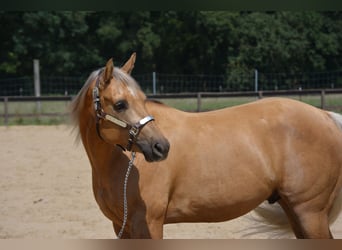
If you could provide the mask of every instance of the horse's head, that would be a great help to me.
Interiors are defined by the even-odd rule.
[[[114,68],[112,58],[108,61],[105,67],[98,76],[95,84],[93,88],[93,94],[94,108],[96,119],[97,132],[104,141],[113,145],[117,144],[126,149],[143,153],[147,161],[160,161],[167,157],[170,145],[168,141],[157,127],[153,117],[149,115],[145,107],[146,97],[134,79],[129,75],[134,67],[135,57],[135,52],[122,68]]]

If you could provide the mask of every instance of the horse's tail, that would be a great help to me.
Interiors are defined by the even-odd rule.
[[[342,191],[341,189],[337,197],[331,210],[329,215],[330,223],[332,224],[338,217],[342,209]],[[337,113],[331,112],[327,111],[329,112],[327,112],[334,121],[336,124],[340,129],[342,132],[342,115]],[[341,176],[340,178],[342,178]]]
[[[245,216],[246,220],[250,221],[252,225],[247,230],[243,232],[243,237],[254,238],[264,237],[275,238],[294,238],[295,236],[293,233],[285,213],[282,209],[278,203],[271,205],[265,202]],[[342,211],[342,191],[341,189],[336,198],[331,210],[329,214],[329,221],[332,228],[332,233],[334,230],[334,222],[338,219],[340,214]],[[338,127],[342,130],[342,115],[332,112],[327,112],[334,121]]]

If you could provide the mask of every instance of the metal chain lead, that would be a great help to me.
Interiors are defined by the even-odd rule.
[[[127,200],[127,188],[128,178],[130,174],[133,164],[135,157],[135,152],[132,151],[131,158],[130,162],[129,160],[127,171],[125,176],[124,185],[124,212],[123,223],[120,231],[118,234],[117,238],[119,239],[121,238],[124,231],[125,226],[127,222],[128,211]]]

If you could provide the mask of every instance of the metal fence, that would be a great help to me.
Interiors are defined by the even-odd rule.
[[[86,79],[85,77],[80,77],[56,76],[42,76],[40,79],[41,95],[73,95],[77,94],[82,87]],[[1,79],[0,82],[0,96],[32,96],[35,94],[34,87],[34,81],[33,77],[19,77],[21,78]]]
[[[248,73],[221,75],[192,75],[156,74],[156,92],[153,92],[153,74],[144,74],[134,76],[146,93],[171,93],[194,92],[222,92],[270,90],[312,89],[331,89],[342,88],[342,70],[337,71],[321,72],[287,73],[264,73],[255,71]]]
[[[148,95],[149,99],[165,100],[181,100],[184,111],[193,111],[198,112],[211,110],[219,107],[206,107],[205,103],[210,99],[215,102],[219,99],[224,99],[222,108],[235,105],[266,97],[277,96],[284,96],[299,100],[320,108],[340,112],[342,112],[342,89],[335,89],[325,90],[313,89],[315,90],[267,91],[221,92],[209,92],[166,94]],[[3,118],[0,124],[8,125],[10,120],[15,118],[21,121],[25,118],[36,118],[35,122],[39,121],[40,117],[68,117],[69,113],[69,105],[74,96],[68,95],[66,96],[42,96],[38,97],[32,96],[0,96],[0,111],[3,110],[0,114]],[[184,103],[189,104],[190,99],[192,103],[191,107],[187,110],[188,107],[183,107]],[[22,124],[18,121],[13,124]],[[232,100],[239,98],[238,102]],[[61,121],[66,121],[62,118]]]
[[[339,71],[321,72],[292,73],[271,73],[259,74],[259,81],[261,84],[261,90],[275,90],[282,89],[280,90],[291,89],[327,89],[342,88],[342,70]]]
[[[169,74],[155,73],[155,88],[156,92],[153,91],[153,73],[149,74],[133,75],[138,82],[145,93],[161,93],[159,94],[168,93],[173,93],[196,92],[222,92],[226,87],[226,80],[224,75],[196,75],[174,74]]]
[[[342,88],[342,70],[339,71],[298,73],[272,73],[252,72],[243,74],[231,75],[190,75],[168,74],[157,73],[139,74],[133,75],[145,93],[150,94],[202,92],[224,92],[266,90],[317,89],[333,89]],[[41,95],[75,95],[81,88],[86,80],[86,76],[40,76],[40,85]],[[0,79],[0,96],[30,96],[35,94],[34,90],[33,77],[19,77],[21,78]]]

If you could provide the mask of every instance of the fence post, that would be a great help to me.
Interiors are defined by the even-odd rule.
[[[201,96],[201,93],[197,93],[197,112],[200,112],[201,110],[201,103],[202,105],[201,98],[202,100]]]
[[[325,109],[326,105],[325,98],[325,90],[321,90],[321,109]]]
[[[255,69],[255,92],[259,91],[258,90],[258,71],[259,70]]]
[[[34,82],[35,96],[38,97],[39,97],[41,93],[40,88],[40,76],[39,61],[38,59],[34,59],[33,61],[34,75]],[[40,113],[41,109],[41,105],[40,101],[37,101],[36,104],[36,109],[38,114]]]
[[[153,94],[156,95],[156,72],[154,72],[152,73],[153,83]]]
[[[8,97],[4,97],[4,123],[7,127],[8,123]]]
[[[258,91],[258,98],[261,99],[263,98],[263,92],[262,91]]]

